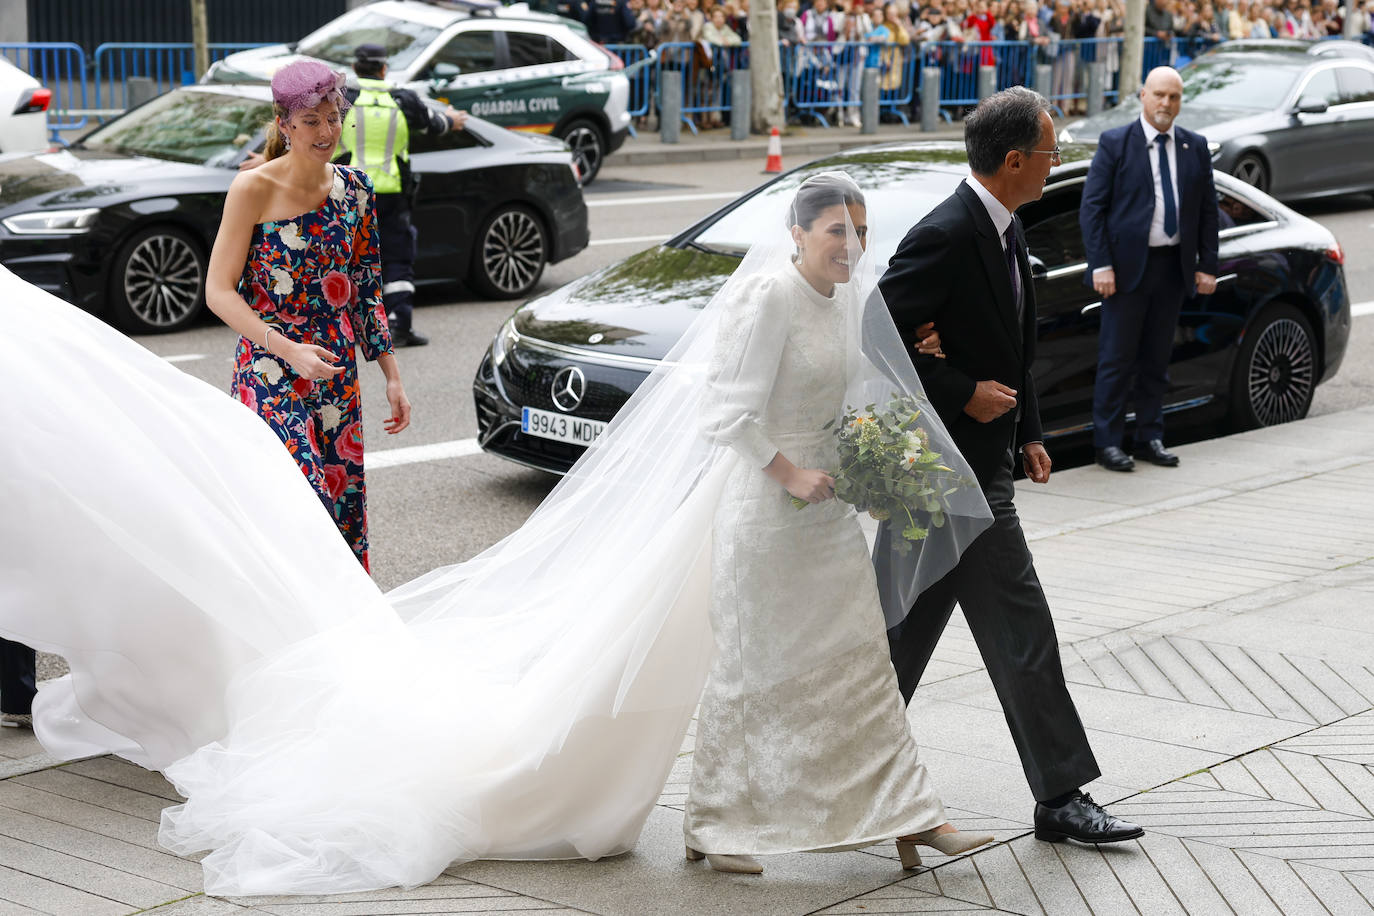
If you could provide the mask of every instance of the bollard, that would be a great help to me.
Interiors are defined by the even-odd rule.
[[[941,70],[937,67],[927,67],[922,69],[922,83],[920,91],[921,131],[932,132],[938,129],[940,100],[940,88]]]
[[[862,73],[861,94],[861,134],[873,134],[877,132],[879,121],[879,70],[875,68],[865,68]]]
[[[1052,92],[1052,81],[1053,67],[1049,64],[1037,64],[1035,68],[1035,91],[1048,100]]]
[[[1089,64],[1088,69],[1086,112],[1088,116],[1096,115],[1104,109],[1104,99],[1106,68],[1105,62],[1094,61]]]
[[[980,101],[990,96],[996,92],[997,76],[995,67],[990,65],[983,65],[979,67],[977,78],[977,96]]]
[[[661,142],[674,144],[679,142],[681,130],[682,84],[682,71],[665,68],[660,74],[659,97],[659,122]]]
[[[133,108],[143,104],[159,95],[157,84],[151,77],[129,77],[126,82],[126,97],[125,102],[126,108]]]
[[[747,69],[737,69],[731,72],[731,106],[730,117],[731,139],[737,141],[747,140],[750,136],[752,99],[751,72]]]

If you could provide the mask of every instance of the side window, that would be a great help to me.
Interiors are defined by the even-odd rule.
[[[427,131],[411,131],[409,151],[412,155],[423,153],[446,150],[465,149],[484,145],[471,130],[449,130],[439,135],[432,134]]]
[[[524,67],[559,62],[569,59],[566,50],[557,42],[545,35],[533,33],[511,31],[506,34],[512,67]]]
[[[1374,101],[1374,71],[1353,67],[1345,67],[1338,70],[1340,87],[1340,100],[1342,104]]]
[[[435,64],[444,63],[458,67],[460,74],[468,74],[489,71],[496,68],[496,56],[494,34],[488,30],[469,30],[456,35],[437,54],[430,64],[432,70]]]
[[[1299,106],[1324,102],[1329,106],[1339,104],[1340,98],[1337,86],[1336,73],[1334,69],[1327,69],[1314,74],[1302,92],[1299,101]]]
[[[1223,191],[1218,191],[1218,226],[1220,230],[1238,227],[1266,221],[1268,217],[1256,210],[1240,199]]]
[[[1086,258],[1078,217],[1082,188],[1081,184],[1059,191],[1052,191],[1039,201],[1027,206],[1021,210],[1029,253],[1042,261],[1048,270],[1084,262]]]

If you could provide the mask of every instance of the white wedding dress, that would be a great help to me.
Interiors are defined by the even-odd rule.
[[[835,298],[824,297],[791,264],[756,281],[725,316],[715,363],[749,368],[712,385],[707,431],[742,455],[731,471],[713,523],[710,614],[716,650],[699,715],[685,825],[687,845],[707,853],[754,854],[850,848],[936,827],[946,819],[910,734],[889,651],[869,550],[853,507],[833,499],[797,510],[785,489],[760,470],[779,451],[800,468],[834,468],[837,463],[834,434],[826,427],[839,414],[855,366],[843,346],[852,291],[839,286]]]

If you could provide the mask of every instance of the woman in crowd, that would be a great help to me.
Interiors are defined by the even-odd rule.
[[[393,435],[409,426],[411,408],[403,388],[382,303],[378,231],[371,183],[362,170],[333,165],[346,103],[341,93],[345,77],[319,61],[301,60],[280,69],[272,79],[274,121],[268,127],[264,166],[239,173],[230,186],[208,269],[206,303],[227,325],[240,333],[233,376],[234,395],[267,422],[299,464],[365,570],[368,566],[362,415],[355,347],[382,369],[391,412],[384,429]]]
[[[706,115],[703,126],[715,128],[724,125],[720,110],[724,85],[734,67],[733,55],[742,42],[740,36],[728,25],[726,7],[716,6],[712,9],[710,21],[703,27],[701,40],[710,46],[712,60],[710,69],[706,73],[706,92],[704,98],[714,110]]]

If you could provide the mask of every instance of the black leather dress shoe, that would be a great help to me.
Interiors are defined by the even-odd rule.
[[[1066,839],[1095,844],[1127,841],[1143,836],[1144,830],[1139,826],[1111,815],[1093,801],[1090,795],[1079,792],[1074,798],[1059,808],[1053,808],[1037,803],[1034,813],[1034,833],[1037,839],[1049,842],[1060,842]]]
[[[1110,470],[1127,472],[1134,470],[1134,460],[1120,448],[1115,446],[1111,446],[1103,449],[1098,449],[1096,455],[1097,463]]]
[[[426,346],[429,342],[428,338],[417,334],[412,329],[400,330],[392,329],[392,339],[394,347]]]
[[[1160,439],[1154,439],[1144,443],[1137,443],[1134,450],[1137,457],[1157,465],[1167,467],[1175,467],[1179,465],[1179,458],[1174,454],[1166,450]]]

